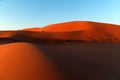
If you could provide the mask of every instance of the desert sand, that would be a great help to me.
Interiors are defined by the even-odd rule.
[[[46,58],[43,52],[38,50],[38,49],[34,47],[34,45],[27,43],[22,42],[20,43],[14,43],[2,45],[0,45],[0,80],[61,80],[60,74],[58,73],[57,68],[52,65],[55,65],[51,63],[47,57]]]
[[[71,21],[73,22],[68,22],[56,24],[49,25],[42,28],[30,28],[13,31],[0,31],[0,80],[120,80],[120,26],[118,25],[104,23],[100,23],[88,21]]]
[[[10,38],[12,40],[19,41],[40,42],[42,43],[47,42],[47,43],[50,42],[65,42],[66,40],[69,41],[76,41],[81,42],[79,41],[88,42],[120,42],[120,25],[116,25],[104,23],[91,22],[85,21],[75,21],[71,22],[68,22],[56,24],[46,26],[42,28],[32,28],[24,29],[16,31],[1,31],[0,34],[0,38]]]

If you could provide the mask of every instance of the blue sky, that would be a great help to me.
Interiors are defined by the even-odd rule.
[[[90,21],[103,22],[116,24],[120,24],[120,0],[0,0],[0,30],[11,29],[20,29],[30,27],[41,27],[50,24],[62,22],[78,20],[85,20]]]

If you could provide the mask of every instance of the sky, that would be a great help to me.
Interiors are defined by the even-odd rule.
[[[120,0],[0,0],[0,30],[6,30],[17,29],[21,29],[31,27],[42,27],[46,25],[57,23],[72,21],[89,21],[102,22],[116,24],[120,24]]]

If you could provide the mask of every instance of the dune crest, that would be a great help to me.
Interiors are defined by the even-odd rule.
[[[39,50],[38,49],[34,47],[35,46],[29,43],[24,43],[20,42],[22,43],[14,43],[2,45],[0,47],[0,80],[62,80],[60,76],[60,74],[58,74],[57,70],[53,65],[47,58],[44,54],[44,53]]]
[[[12,31],[0,31],[0,80],[120,80],[120,54],[119,56],[120,50],[120,26],[111,24],[102,23],[86,21],[71,21],[73,22],[68,22],[49,25],[42,28],[29,28],[20,30]]]
[[[99,27],[102,28],[104,27],[105,29],[105,25],[107,29],[108,27],[112,28],[109,26],[115,27],[116,26],[120,26],[120,25],[111,24],[105,23],[96,22],[88,21],[72,21],[70,22],[65,22],[56,24],[46,25],[48,26],[43,26],[43,28],[35,27],[37,28],[30,28],[24,29],[22,30],[33,31],[38,31],[53,32],[61,32],[76,31],[80,31],[80,30],[84,31],[92,29],[99,28]]]
[[[49,25],[42,28],[31,28],[15,31],[1,31],[0,34],[0,38],[9,38],[13,39],[17,41],[23,41],[40,42],[59,42],[72,41],[76,41],[80,42],[78,41],[89,42],[120,42],[120,26],[118,25],[109,24],[105,23],[101,23],[85,21],[71,21],[73,22],[68,22],[56,24]]]

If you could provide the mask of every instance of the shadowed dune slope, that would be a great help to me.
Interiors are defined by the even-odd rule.
[[[56,24],[49,25],[42,28],[32,28],[20,30],[12,31],[0,31],[0,80],[120,80],[120,26],[111,24],[93,22],[85,21],[74,21],[72,22],[68,22]],[[51,44],[43,44],[45,43],[53,43]],[[57,44],[60,43],[62,44]]]
[[[0,80],[62,80],[60,75],[58,71],[57,70],[57,69],[51,61],[46,58],[48,57],[45,57],[44,53],[36,48],[32,44],[28,43],[24,43],[20,42],[22,43],[15,43],[0,45]]]
[[[36,45],[39,49],[43,51],[46,56],[60,69],[58,70],[61,70],[63,75],[66,76],[67,79],[65,80],[120,80],[120,44],[112,43],[74,43],[71,42],[67,43],[60,44],[44,45]]]
[[[112,43],[69,43],[45,45],[37,44],[32,45],[34,44],[19,42],[21,43],[15,43],[0,45],[0,80],[120,80],[120,62],[119,64],[120,58],[120,44]]]

